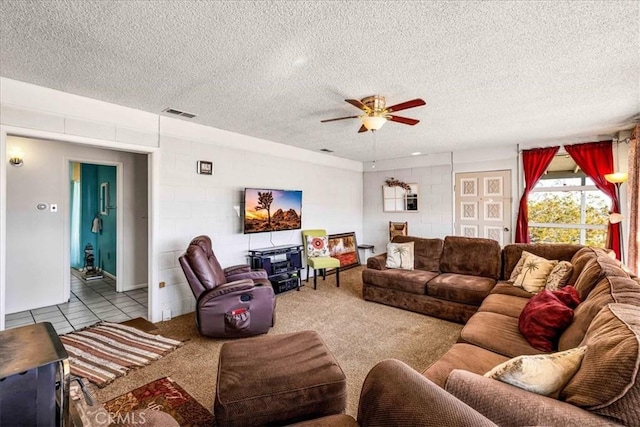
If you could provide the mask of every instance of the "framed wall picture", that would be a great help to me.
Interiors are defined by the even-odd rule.
[[[198,161],[197,164],[197,170],[198,174],[208,175],[212,175],[213,173],[213,162],[209,161]]]
[[[357,248],[356,236],[354,232],[347,232],[349,233],[333,234],[328,235],[328,243],[330,256],[340,260],[340,269],[342,270],[358,266],[360,265],[359,254]]]

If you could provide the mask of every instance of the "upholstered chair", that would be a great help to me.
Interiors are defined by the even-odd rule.
[[[178,259],[196,300],[196,324],[201,335],[219,338],[228,338],[250,336],[266,333],[275,323],[275,294],[264,270],[252,270],[249,265],[236,265],[223,269],[213,253],[211,239],[207,236],[198,236],[191,241],[185,253]]]
[[[326,230],[320,229],[314,229],[312,230],[302,230],[302,237],[307,267],[307,274],[306,281],[308,284],[309,278],[309,272],[312,267],[314,271],[314,289],[317,289],[317,276],[319,271],[322,274],[323,280],[326,280],[326,268],[336,268],[336,278],[337,288],[340,284],[339,278],[340,268],[340,263],[339,259],[331,257],[329,254],[328,240]]]

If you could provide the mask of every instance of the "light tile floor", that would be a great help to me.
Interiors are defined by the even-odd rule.
[[[71,332],[93,324],[101,320],[116,322],[120,322],[139,317],[147,319],[148,307],[148,292],[146,288],[118,293],[115,290],[115,281],[109,278],[87,281],[83,280],[80,272],[71,269],[71,296],[69,302],[62,304],[14,313],[6,316],[5,325],[7,329],[45,321],[51,322],[59,335]]]

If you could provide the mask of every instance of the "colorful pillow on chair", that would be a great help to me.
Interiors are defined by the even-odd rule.
[[[328,244],[328,236],[307,236],[307,255],[309,258],[322,257],[328,257],[330,256]]]

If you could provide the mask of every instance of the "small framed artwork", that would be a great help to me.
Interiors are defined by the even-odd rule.
[[[355,267],[360,265],[359,254],[357,248],[356,236],[354,232],[328,235],[329,255],[340,260],[340,269],[342,270]]]
[[[213,162],[209,161],[198,161],[197,164],[197,170],[198,174],[209,175],[213,175]]]

